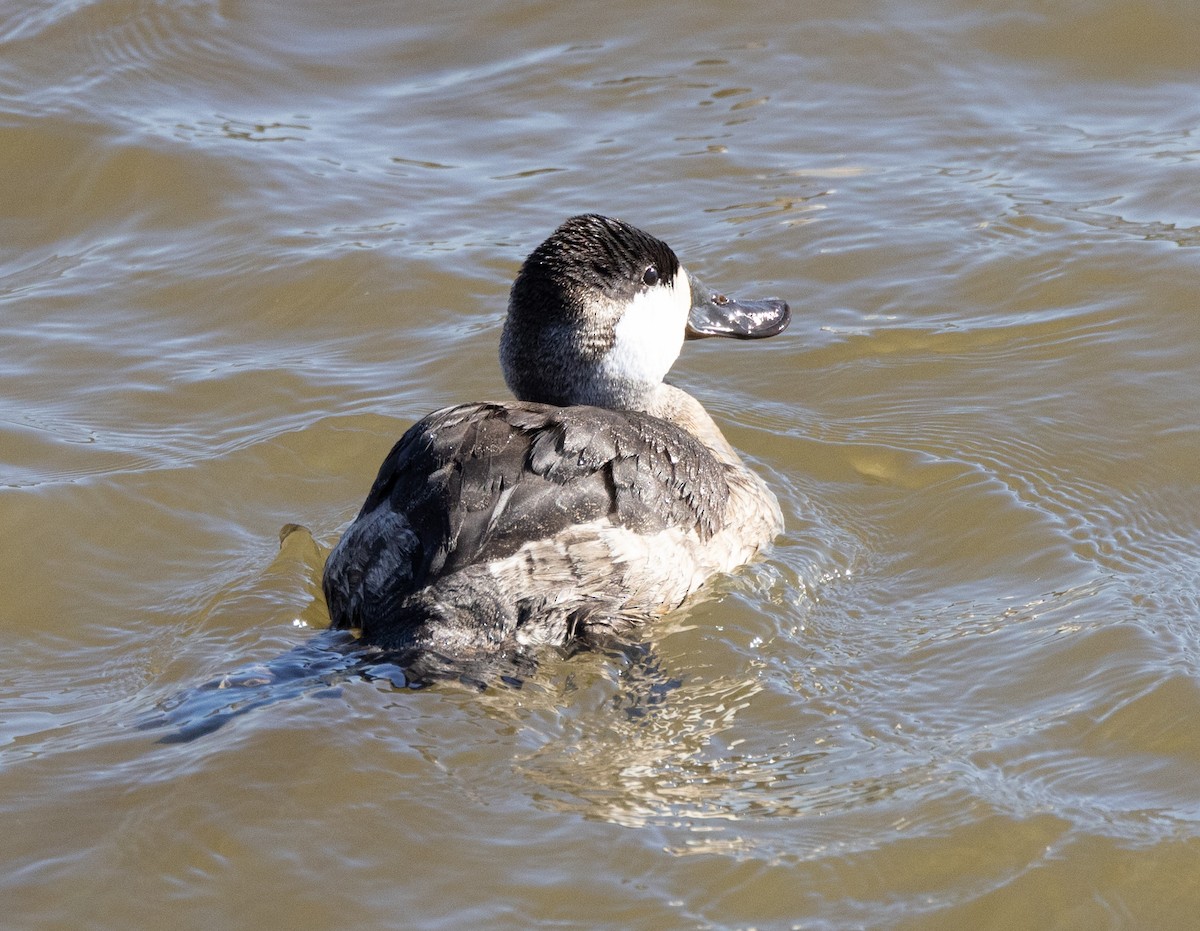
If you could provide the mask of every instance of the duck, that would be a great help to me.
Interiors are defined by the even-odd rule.
[[[566,648],[607,644],[679,607],[716,576],[746,564],[783,531],[780,503],[763,478],[748,468],[698,400],[664,380],[687,340],[718,337],[752,340],[776,336],[791,322],[789,305],[779,298],[740,302],[708,288],[687,271],[667,243],[626,222],[587,213],[565,221],[523,261],[511,289],[499,350],[504,379],[516,400],[459,404],[430,413],[405,432],[384,460],[362,507],[327,558],[322,583],[333,629],[349,629],[361,642],[380,649],[468,660],[550,646]]]

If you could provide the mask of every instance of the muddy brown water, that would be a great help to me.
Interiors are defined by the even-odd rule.
[[[895,0],[838,4],[311,3],[274,0],[38,0],[0,4],[0,623],[0,899],[9,928],[499,928],[1194,927],[1200,904],[1200,12],[1191,2]],[[698,396],[782,498],[788,528],[772,552],[646,634],[637,655],[549,657],[521,687],[400,689],[385,676],[345,672],[256,686],[261,667],[323,636],[320,567],[395,438],[418,416],[450,402],[506,396],[495,353],[508,285],[520,259],[566,215],[593,209],[621,216],[667,239],[690,269],[731,294],[788,297],[794,326],[767,344],[689,344],[672,378]],[[137,723],[219,682],[184,718],[235,711],[219,729],[165,745]]]

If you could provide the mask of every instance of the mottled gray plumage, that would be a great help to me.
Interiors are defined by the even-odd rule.
[[[415,615],[405,631],[394,631],[394,618],[406,597],[470,567],[505,560],[533,540],[550,540],[573,526],[603,521],[637,534],[655,534],[672,528],[687,529],[707,541],[723,526],[729,493],[721,465],[701,443],[675,425],[649,415],[584,406],[566,407],[519,402],[508,404],[468,404],[437,411],[411,427],[388,455],[357,519],[327,568],[325,586],[330,609],[340,626],[358,627],[369,641],[402,647],[424,638],[423,623],[460,621],[446,612],[428,619]],[[468,622],[503,629],[506,637],[532,606],[517,592],[511,593],[512,605],[473,607],[476,613]],[[619,608],[621,591],[595,592],[596,607]],[[565,628],[548,639],[566,640]]]
[[[385,460],[363,507],[327,560],[323,584],[334,627],[357,628],[369,644],[470,661],[529,645],[593,641],[675,607],[714,573],[741,565],[778,532],[783,523],[775,497],[742,463],[698,401],[661,381],[688,333],[752,338],[773,335],[787,325],[788,305],[778,300],[741,305],[707,291],[686,273],[667,244],[620,221],[591,215],[569,219],[525,261],[514,284],[500,350],[505,376],[518,402],[466,404],[432,413],[407,431]]]

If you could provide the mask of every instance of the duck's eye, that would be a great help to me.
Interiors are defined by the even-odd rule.
[[[643,273],[642,279],[645,285],[650,286],[656,285],[660,279],[658,271],[655,265],[649,265]]]

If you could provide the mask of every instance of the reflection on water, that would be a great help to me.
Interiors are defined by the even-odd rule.
[[[1102,0],[988,9],[952,0],[906,0],[830,13],[785,5],[549,7],[524,3],[361,5],[350,19],[325,3],[21,3],[0,11],[0,224],[0,506],[5,584],[0,747],[7,917],[18,926],[159,927],[166,912],[184,926],[841,927],[1192,926],[1197,908],[1200,559],[1197,284],[1197,14],[1188,4]],[[698,396],[780,495],[789,528],[772,553],[618,654],[539,655],[536,669],[500,687],[453,679],[414,692],[402,671],[325,632],[320,567],[396,437],[417,417],[453,401],[505,397],[495,351],[509,283],[521,258],[568,214],[612,212],[666,238],[701,278],[790,299],[797,317],[785,338],[757,348],[689,344],[673,378]],[[278,543],[276,530],[296,521],[313,529]]]

